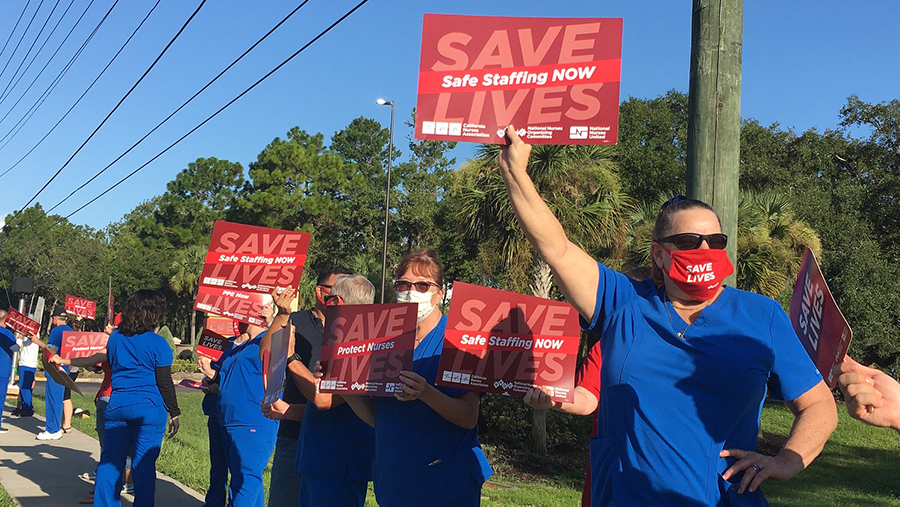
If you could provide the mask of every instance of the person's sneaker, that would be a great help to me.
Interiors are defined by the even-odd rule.
[[[90,472],[86,472],[79,475],[78,477],[85,482],[92,483],[94,483],[96,479],[96,472],[92,471]]]
[[[21,411],[20,410],[18,407],[11,412],[12,417],[13,416],[20,416]]]
[[[24,410],[19,412],[18,416],[23,417],[32,417],[34,414],[34,412],[29,410]]]
[[[37,440],[59,440],[62,436],[62,432],[60,429],[58,432],[52,433],[45,431],[39,433],[36,437]]]
[[[134,492],[134,484],[124,483],[122,489],[121,493],[133,494]]]
[[[7,428],[0,428],[0,434],[3,434],[8,433],[9,429]]]

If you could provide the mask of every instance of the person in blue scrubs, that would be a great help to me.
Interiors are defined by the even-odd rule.
[[[260,358],[260,343],[266,328],[249,324],[246,332],[253,338],[239,345],[235,345],[219,359],[220,366],[216,380],[219,386],[218,403],[218,419],[224,430],[225,451],[231,479],[229,488],[231,505],[237,507],[263,507],[265,500],[263,473],[273,453],[279,422],[266,418],[261,412],[260,403],[265,395],[262,378],[262,362]]]
[[[63,400],[65,391],[65,387],[54,380],[48,375],[46,380],[45,395],[45,401],[46,419],[45,430],[37,435],[37,440],[59,440],[62,435]],[[46,348],[57,355],[61,347],[63,332],[74,330],[66,324],[68,316],[63,307],[57,307],[50,318],[52,329],[48,337]],[[64,366],[65,375],[69,373],[69,366]]]
[[[374,456],[374,432],[372,427],[360,420],[341,396],[317,392],[317,381],[296,352],[288,361],[289,379],[309,401],[305,405],[300,436],[299,451],[296,456],[296,468],[301,474],[299,507],[329,506],[338,507],[361,507],[365,504],[368,482],[372,480],[372,463]],[[327,284],[330,292],[319,300],[316,309],[292,314],[289,322],[295,326],[295,340],[301,340],[319,348],[322,340],[325,300],[330,304],[373,304],[375,289],[371,282],[361,275],[339,275],[332,273],[330,277],[318,279],[320,284]],[[271,329],[280,329],[287,325],[292,293],[286,291],[274,298],[280,312]],[[274,403],[272,408],[264,411],[268,417],[288,415],[274,408]]]
[[[120,505],[119,494],[122,488],[122,478],[128,454],[132,450],[132,475],[134,483],[134,506],[153,506],[155,502],[156,471],[155,466],[168,423],[170,437],[177,434],[179,410],[171,377],[172,353],[167,341],[155,332],[166,310],[166,299],[159,291],[142,289],[134,293],[126,302],[121,323],[108,339],[107,356],[111,371],[112,389],[105,413],[105,436],[95,484],[94,506]]]
[[[724,286],[723,281],[733,270],[725,249],[728,239],[714,210],[703,202],[676,196],[660,209],[652,235],[651,252],[653,275],[649,281],[635,282],[597,262],[568,239],[560,223],[538,193],[527,172],[530,149],[511,127],[507,129],[508,145],[500,148],[499,167],[520,226],[536,251],[550,267],[563,294],[582,316],[584,327],[600,337],[602,359],[597,436],[591,440],[592,505],[768,505],[758,486],[766,479],[787,480],[803,470],[819,454],[838,421],[833,396],[797,338],[780,303],[766,297]],[[767,393],[784,401],[795,415],[792,432],[776,457],[755,453],[762,404]],[[541,392],[532,406],[549,409],[551,401]]]
[[[438,308],[444,293],[443,269],[433,249],[420,249],[404,256],[399,263],[395,285],[398,302],[418,303],[418,319],[412,371],[401,371],[402,394],[374,399],[360,396],[346,396],[345,400],[360,418],[375,428],[374,488],[377,502],[381,507],[422,506],[480,506],[482,484],[493,474],[482,450],[477,436],[480,394],[466,390],[435,386],[447,319]]]
[[[7,311],[0,309],[0,394],[2,394],[0,401],[5,400],[10,377],[12,374],[12,368],[13,356],[19,347],[16,340],[15,335],[11,330],[6,327],[6,319]],[[0,426],[0,433],[5,433],[9,430]],[[2,405],[0,405],[0,415],[2,415]]]

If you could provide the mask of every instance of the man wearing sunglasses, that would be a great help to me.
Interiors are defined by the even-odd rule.
[[[276,444],[271,473],[269,507],[298,506],[301,477],[296,465],[303,412],[307,399],[290,378],[299,367],[308,370],[311,361],[315,361],[319,356],[321,349],[325,301],[329,296],[338,276],[352,273],[347,267],[331,265],[320,270],[314,290],[315,302],[312,308],[291,313],[289,319],[295,330],[295,344],[293,354],[288,360],[288,372],[292,374],[286,378],[281,403],[268,407],[267,417],[281,419]]]

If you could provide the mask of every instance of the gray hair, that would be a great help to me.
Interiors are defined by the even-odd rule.
[[[356,274],[350,275],[340,275],[336,280],[331,291],[331,295],[339,295],[343,300],[344,304],[352,305],[361,304],[372,304],[374,301],[375,289],[372,283],[364,276]]]

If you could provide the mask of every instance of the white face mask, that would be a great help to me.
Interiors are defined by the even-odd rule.
[[[420,322],[429,316],[436,307],[437,305],[431,303],[431,298],[436,293],[432,292],[423,293],[409,289],[408,291],[397,292],[397,301],[401,303],[418,303],[417,322]]]

